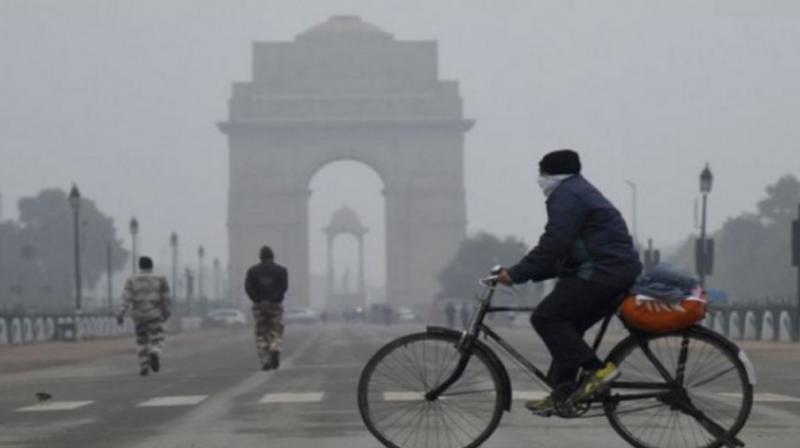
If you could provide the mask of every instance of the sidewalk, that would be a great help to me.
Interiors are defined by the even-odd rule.
[[[133,334],[116,337],[76,342],[69,342],[57,341],[23,345],[0,345],[0,375],[40,369],[104,357],[131,353],[135,352],[135,343]],[[203,330],[191,332],[172,334],[168,334],[169,342],[189,342],[206,337],[209,332],[214,330]]]

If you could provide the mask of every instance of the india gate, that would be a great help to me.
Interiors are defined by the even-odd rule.
[[[360,162],[372,168],[383,181],[386,230],[386,295],[388,303],[429,304],[439,288],[435,277],[456,252],[466,230],[466,211],[463,172],[463,141],[473,122],[464,118],[457,81],[439,80],[436,41],[404,41],[354,16],[336,16],[299,34],[294,41],[253,43],[252,81],[233,83],[227,120],[218,125],[228,139],[230,175],[228,217],[230,274],[233,286],[243,279],[247,268],[257,261],[258,248],[266,243],[275,249],[277,260],[290,270],[289,303],[301,305],[309,303],[309,231],[309,213],[310,181],[317,171],[331,163],[344,160]],[[234,297],[240,296],[234,286]]]

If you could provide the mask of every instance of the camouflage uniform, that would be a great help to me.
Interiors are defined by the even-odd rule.
[[[280,304],[265,302],[263,303],[255,303],[252,308],[255,323],[256,343],[259,359],[262,365],[270,361],[271,351],[280,351],[283,340],[284,325],[283,322],[283,306]]]
[[[253,315],[256,329],[255,334],[259,360],[264,370],[278,368],[279,358],[283,335],[283,308],[282,303],[288,287],[288,272],[286,268],[274,262],[269,249],[269,256],[263,257],[261,262],[248,270],[245,282],[245,289],[248,296],[253,302]]]
[[[136,340],[139,349],[138,356],[141,369],[146,370],[150,366],[150,354],[160,355],[163,349],[164,339],[164,332],[162,324],[169,318],[171,310],[171,303],[168,284],[165,277],[155,275],[150,272],[145,271],[140,274],[128,279],[125,285],[122,298],[123,302],[118,317],[122,318],[130,307],[135,326]]]

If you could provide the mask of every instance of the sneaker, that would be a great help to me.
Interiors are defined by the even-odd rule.
[[[280,352],[276,350],[271,351],[271,362],[272,368],[277,370],[279,368],[280,362]]]
[[[622,374],[614,363],[608,362],[604,367],[591,373],[584,378],[576,391],[570,398],[573,401],[579,401],[587,399],[609,388],[612,382]]]
[[[149,359],[150,367],[152,368],[153,372],[159,372],[160,368],[160,358],[157,352],[151,352],[149,355]]]
[[[139,371],[140,376],[147,376],[149,373],[149,368],[146,366],[142,366],[140,369],[140,373]]]
[[[555,407],[555,401],[552,395],[548,395],[548,396],[540,400],[534,400],[526,401],[524,405],[529,410],[538,415],[545,416],[549,416],[553,414]]]

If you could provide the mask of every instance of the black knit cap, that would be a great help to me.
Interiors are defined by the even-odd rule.
[[[153,268],[153,260],[149,257],[145,256],[141,256],[138,261],[139,269],[142,270],[152,270]]]
[[[579,174],[581,170],[581,165],[578,153],[569,149],[562,149],[546,154],[539,163],[540,173],[551,175],[574,174]]]
[[[274,253],[272,249],[268,246],[263,246],[260,250],[259,256],[261,260],[274,260]]]

